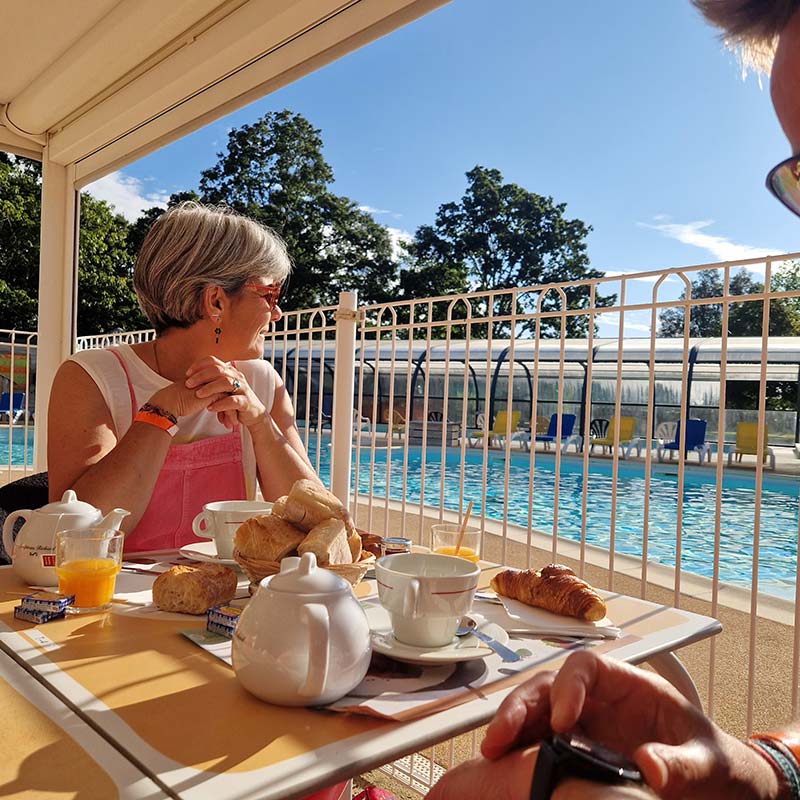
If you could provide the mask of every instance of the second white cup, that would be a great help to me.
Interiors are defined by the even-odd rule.
[[[398,641],[418,647],[441,647],[451,643],[460,617],[470,611],[481,568],[467,560],[429,553],[404,553],[380,558],[375,565],[380,603],[389,611],[394,635]]]
[[[243,522],[252,517],[268,514],[272,507],[272,503],[259,501],[215,501],[204,505],[202,511],[193,520],[192,527],[194,534],[200,538],[211,539],[215,542],[218,556],[224,559],[231,559],[233,555],[233,540],[236,530]]]

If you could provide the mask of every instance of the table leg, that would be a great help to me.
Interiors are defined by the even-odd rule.
[[[702,703],[691,675],[673,652],[664,652],[650,657],[646,660],[656,672],[671,683],[685,698],[702,711]]]

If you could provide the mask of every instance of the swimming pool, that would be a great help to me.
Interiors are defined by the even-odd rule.
[[[765,475],[762,482],[759,575],[759,592],[794,598],[798,531],[798,498],[800,480],[783,476]],[[508,499],[504,497],[505,455],[493,452],[488,453],[486,495],[482,492],[482,451],[466,451],[464,465],[464,503],[473,500],[473,513],[502,521],[504,514],[509,522],[527,529],[530,464],[527,454],[510,454]],[[747,587],[751,586],[753,530],[755,506],[754,473],[726,472],[721,495],[720,581]],[[681,570],[712,578],[716,491],[715,471],[687,467],[684,475]],[[676,471],[654,461],[651,474],[648,537],[648,560],[675,567],[678,484]],[[641,557],[644,520],[644,464],[620,461],[618,472],[614,551]],[[609,550],[612,483],[611,460],[593,459],[589,463],[586,542]],[[580,541],[583,484],[582,459],[562,459],[559,483],[558,536]],[[549,534],[553,525],[555,475],[553,454],[536,453],[532,519],[533,529]],[[369,494],[371,477],[373,496],[386,497],[386,449],[376,449],[374,469],[370,465],[370,448],[362,448],[358,476],[360,496]],[[450,448],[446,454],[443,508],[458,512],[461,474],[461,452]],[[424,505],[439,507],[442,469],[441,449],[429,449],[425,458]],[[419,503],[422,454],[420,447],[412,447],[408,455],[406,501]],[[401,500],[403,488],[403,447],[393,449],[390,467],[390,499]],[[321,477],[329,479],[329,449],[324,446],[320,462]]]
[[[20,427],[13,428],[9,437],[9,426],[1,426],[0,431],[0,464],[10,464],[14,466],[30,466],[33,462],[33,450],[34,434],[33,427],[28,427],[27,436],[24,428]],[[11,443],[9,453],[9,438]]]

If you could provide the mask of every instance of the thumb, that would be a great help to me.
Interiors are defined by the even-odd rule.
[[[690,798],[712,775],[715,770],[714,752],[705,744],[695,740],[675,747],[659,743],[649,743],[641,746],[635,751],[633,758],[648,785],[661,797],[667,800],[682,798]]]

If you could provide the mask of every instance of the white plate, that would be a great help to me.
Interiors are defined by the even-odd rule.
[[[210,540],[186,545],[179,550],[180,555],[188,559],[208,563],[214,563],[231,567],[238,570],[241,566],[233,559],[220,558],[216,551],[216,546],[214,542]]]
[[[590,622],[574,618],[561,616],[539,608],[530,606],[521,602],[504,596],[498,595],[507,614],[521,628],[527,628],[538,633],[556,635],[560,634],[574,636],[587,635],[602,636],[606,638],[618,638],[621,633],[620,629],[607,617],[597,622]],[[503,625],[507,630],[511,629],[512,625]]]
[[[437,648],[424,648],[416,647],[397,641],[391,631],[372,631],[372,648],[377,652],[397,660],[415,664],[444,664],[481,659],[491,655],[493,651],[474,636],[455,637],[451,644]]]

